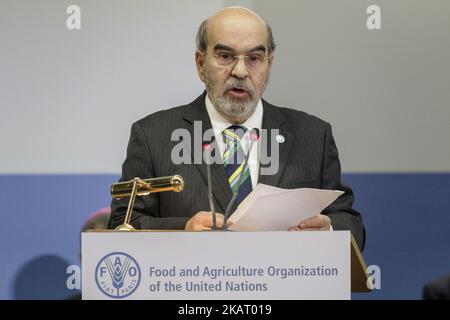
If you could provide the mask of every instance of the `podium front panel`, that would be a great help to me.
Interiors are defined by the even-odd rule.
[[[180,299],[184,300],[211,299],[235,300],[322,299],[350,299],[350,231],[316,232],[153,232],[144,231],[130,232],[87,232],[82,234],[82,299]]]

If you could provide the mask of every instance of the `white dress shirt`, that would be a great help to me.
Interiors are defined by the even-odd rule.
[[[220,114],[218,112],[207,95],[206,94],[205,101],[206,107],[211,123],[220,152],[221,152],[222,158],[225,151],[225,145],[222,134],[223,130],[234,124],[228,121]],[[261,100],[259,100],[254,113],[243,123],[239,125],[248,129],[241,140],[241,145],[245,153],[248,153],[249,141],[249,134],[251,129],[254,128],[261,130],[263,114],[263,108]],[[258,182],[259,170],[259,141],[253,143],[253,146],[248,161],[251,180],[253,189],[255,188]]]

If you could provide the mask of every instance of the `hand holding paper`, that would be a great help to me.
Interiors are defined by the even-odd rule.
[[[258,184],[257,186],[241,204],[228,220],[233,224],[228,229],[238,231],[287,231],[290,227],[298,225],[300,221],[319,214],[328,206],[344,193],[343,191],[315,189],[308,188],[292,189],[283,189],[262,184]]]

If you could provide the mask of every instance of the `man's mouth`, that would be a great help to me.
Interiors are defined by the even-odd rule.
[[[240,97],[245,97],[249,94],[248,93],[245,89],[233,87],[233,88],[230,89],[229,92],[232,96],[242,98]]]

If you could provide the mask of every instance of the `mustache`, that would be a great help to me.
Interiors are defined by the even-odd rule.
[[[254,88],[250,81],[245,82],[244,80],[229,79],[224,85],[224,91],[225,93],[234,88],[246,91],[251,96],[255,95],[254,94]]]

